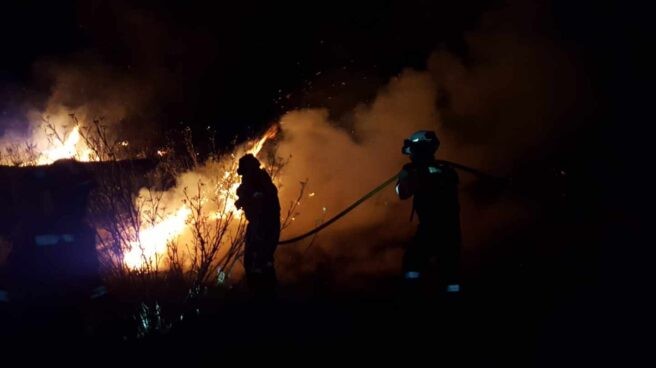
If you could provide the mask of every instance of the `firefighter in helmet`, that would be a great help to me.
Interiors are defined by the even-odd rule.
[[[260,167],[260,162],[251,154],[245,154],[239,161],[237,173],[241,175],[242,181],[237,190],[238,199],[235,204],[238,209],[243,209],[248,223],[245,239],[245,246],[244,263],[248,287],[257,295],[271,295],[274,291],[277,282],[274,265],[274,255],[280,235],[280,207],[277,189],[268,173]]]
[[[411,285],[418,285],[425,277],[432,260],[435,260],[438,284],[443,293],[456,293],[460,292],[459,275],[460,250],[461,242],[458,191],[458,176],[453,168],[437,161],[434,157],[440,143],[434,132],[421,130],[411,135],[404,143],[402,153],[409,156],[411,162],[404,165],[396,186],[397,195],[403,200],[413,197],[413,207],[411,219],[416,212],[419,222],[414,241],[407,247],[403,261],[404,279]]]

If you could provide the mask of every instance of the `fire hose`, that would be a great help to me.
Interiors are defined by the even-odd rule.
[[[363,196],[348,207],[325,222],[309,231],[298,236],[289,239],[278,241],[280,245],[293,243],[315,234],[335,222],[372,197],[386,187],[395,181],[399,177],[399,173],[397,173]],[[475,175],[480,177],[499,180],[500,178],[496,177],[467,166],[460,164],[444,160],[437,160],[437,162]]]
[[[281,245],[290,244],[306,238],[315,234],[332,224],[375,195],[389,185],[398,179],[400,173],[397,173],[383,182],[379,185],[339,213],[334,216],[324,223],[314,228],[307,232],[292,238],[279,241],[278,244]],[[507,178],[502,178],[491,175],[470,167],[460,164],[444,160],[437,160],[437,162],[469,173],[482,178],[497,180],[507,180]],[[223,271],[223,267],[219,268],[218,284],[224,283],[227,276],[231,273],[232,269],[236,263],[233,263],[232,267],[229,268],[227,272]],[[237,258],[241,258],[240,254]]]
[[[330,225],[351,211],[383,189],[389,185],[393,182],[398,178],[399,174],[395,174],[377,187],[359,199],[341,212],[334,216],[324,223],[305,233],[295,237],[289,239],[283,240],[278,242],[278,244],[287,244],[296,242],[312,235],[320,231],[326,227]]]

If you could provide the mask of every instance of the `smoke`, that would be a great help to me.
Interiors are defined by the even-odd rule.
[[[399,152],[404,138],[421,129],[436,131],[442,142],[437,157],[468,165],[500,175],[513,174],[515,169],[562,149],[556,144],[575,131],[591,108],[586,81],[574,54],[545,34],[546,25],[537,22],[547,9],[514,6],[485,16],[480,30],[466,34],[467,53],[460,56],[441,48],[429,57],[426,71],[404,70],[379,91],[373,103],[359,105],[348,118],[331,120],[326,109],[308,109],[289,112],[282,119],[282,137],[278,147],[278,155],[292,157],[284,172],[280,194],[283,201],[293,201],[297,192],[296,182],[308,179],[306,194],[299,207],[300,216],[282,237],[287,238],[311,228],[337,213],[399,170],[408,159]],[[410,241],[416,225],[408,222],[412,203],[400,201],[391,186],[319,235],[301,260],[293,255],[303,252],[309,241],[279,251],[279,260],[285,270],[313,271],[325,263],[332,264],[336,279],[347,280],[362,274],[394,272],[400,268],[402,247]],[[530,223],[539,212],[534,203],[501,195],[483,202],[477,194],[479,187],[485,184],[466,174],[461,174],[461,212],[465,253],[480,253],[481,247],[501,233]]]
[[[519,162],[535,159],[557,149],[556,143],[574,132],[592,113],[593,102],[586,74],[577,54],[551,34],[547,7],[536,4],[512,3],[511,7],[486,15],[479,31],[465,35],[468,53],[461,57],[442,51],[434,52],[428,60],[428,70],[434,79],[440,95],[440,109],[444,134],[458,145],[458,158],[480,167],[506,171]]]
[[[76,9],[81,35],[94,42],[82,45],[78,51],[61,55],[44,55],[32,65],[32,80],[25,82],[29,87],[15,88],[3,87],[3,92],[13,96],[24,96],[12,108],[11,118],[5,117],[0,120],[0,146],[4,147],[13,142],[32,140],[43,146],[46,136],[43,132],[43,120],[47,119],[63,134],[69,132],[73,124],[70,114],[74,114],[82,125],[99,119],[123,140],[128,140],[132,145],[142,147],[155,143],[162,143],[161,129],[153,129],[171,124],[169,113],[185,103],[190,103],[184,91],[190,91],[188,83],[195,83],[215,58],[215,48],[208,37],[166,17],[156,9],[141,8],[133,4],[118,2],[81,2]]]
[[[384,180],[397,172],[406,158],[400,152],[400,144],[410,131],[437,128],[438,117],[435,105],[436,92],[430,74],[407,70],[379,93],[373,105],[356,107],[355,122],[351,130],[344,129],[338,121],[329,121],[327,109],[294,111],[287,114],[281,119],[282,138],[278,145],[277,152],[280,157],[291,157],[282,174],[280,193],[283,205],[294,200],[298,193],[297,182],[308,180],[305,193],[299,207],[299,215],[284,236],[290,236],[308,229],[336,214]],[[318,236],[317,248],[337,254],[344,253],[360,258],[368,265],[374,265],[376,257],[370,259],[368,250],[383,238],[388,242],[396,239],[399,243],[410,234],[408,226],[401,225],[397,220],[402,217],[406,224],[411,208],[397,202],[392,186],[373,199],[355,210],[345,219],[339,221]],[[355,239],[351,237],[355,232],[376,227],[378,236],[371,236]],[[404,215],[390,217],[390,212]],[[344,234],[349,234],[349,239],[340,238]]]
[[[40,100],[38,95],[23,103],[21,112],[0,137],[0,150],[4,151],[24,147],[28,144],[34,145],[36,153],[42,153],[60,145],[78,124],[83,127],[91,127],[94,121],[99,121],[101,125],[109,128],[110,138],[122,141],[129,141],[132,147],[145,147],[161,138],[158,134],[160,130],[153,130],[152,109],[157,96],[156,87],[143,78],[102,64],[92,58],[78,57],[65,62],[43,61],[36,64],[35,69],[37,78],[50,86],[46,97]],[[142,134],[145,129],[151,130],[152,134]]]

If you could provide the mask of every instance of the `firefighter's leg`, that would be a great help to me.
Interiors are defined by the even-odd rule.
[[[261,253],[257,253],[254,263],[254,268],[252,269],[250,281],[252,281],[252,287],[250,287],[257,297],[268,298],[274,297],[277,285],[277,279],[275,271],[273,255],[268,252],[263,252]]]
[[[255,263],[256,261],[257,254],[247,246],[244,255],[244,266],[247,285],[249,290],[252,291],[257,287],[258,281],[258,271]]]
[[[430,239],[422,228],[423,227],[419,227],[413,241],[406,249],[403,261],[403,276],[405,280],[420,280],[425,277],[425,273],[428,267],[431,254],[430,253]]]
[[[437,256],[437,261],[438,283],[442,293],[449,295],[456,295],[460,293],[462,286],[460,280],[460,265],[461,261],[460,252],[460,244],[457,238],[449,239],[449,241],[443,245]]]
[[[258,297],[268,293],[271,289],[275,288],[275,274],[273,270],[272,262],[269,262],[266,255],[262,251],[254,250],[247,250],[244,261],[248,288],[253,295]],[[254,248],[260,248],[256,243]]]
[[[262,267],[260,292],[262,296],[267,298],[275,296],[277,284],[277,279],[275,271],[272,262],[267,262],[267,264]]]
[[[421,264],[421,260],[422,254],[420,247],[415,241],[406,248],[403,259],[403,276],[404,280],[411,281],[420,279],[422,275],[421,274],[422,269]]]
[[[413,242],[408,247],[404,255],[403,264],[403,287],[406,298],[416,299],[421,296],[424,282],[425,274],[429,260],[429,255],[426,250],[426,246],[422,232],[418,231]]]
[[[245,237],[244,257],[243,260],[244,266],[247,285],[248,289],[252,289],[254,284],[256,281],[254,277],[256,269],[255,263],[257,246],[257,239],[255,231],[254,231],[256,225],[250,222],[246,230]]]

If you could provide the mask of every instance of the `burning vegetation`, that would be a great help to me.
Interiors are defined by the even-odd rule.
[[[221,155],[215,152],[204,162],[198,160],[198,153],[194,147],[190,131],[184,132],[185,151],[177,152],[168,147],[157,150],[157,154],[150,157],[144,152],[135,152],[127,141],[121,139],[99,120],[84,123],[71,114],[67,125],[45,119],[39,127],[44,134],[34,135],[27,143],[6,145],[2,149],[1,161],[7,182],[19,180],[20,174],[12,177],[11,173],[30,170],[62,160],[73,159],[83,162],[95,178],[95,187],[89,196],[87,221],[96,231],[96,244],[102,273],[110,289],[121,290],[123,297],[141,305],[140,310],[153,312],[139,315],[139,328],[148,330],[153,318],[163,321],[161,306],[166,305],[171,320],[181,315],[182,311],[169,308],[166,299],[179,301],[183,299],[197,296],[206,286],[232,283],[232,276],[240,273],[238,265],[243,254],[246,220],[235,206],[236,192],[241,180],[236,172],[238,158],[247,153],[262,157],[265,144],[276,136],[279,127],[273,126],[260,137],[237,146],[232,153]],[[269,153],[266,169],[275,178],[284,164],[282,160]],[[3,254],[8,253],[13,245],[3,240]],[[31,195],[21,192],[21,196]]]

